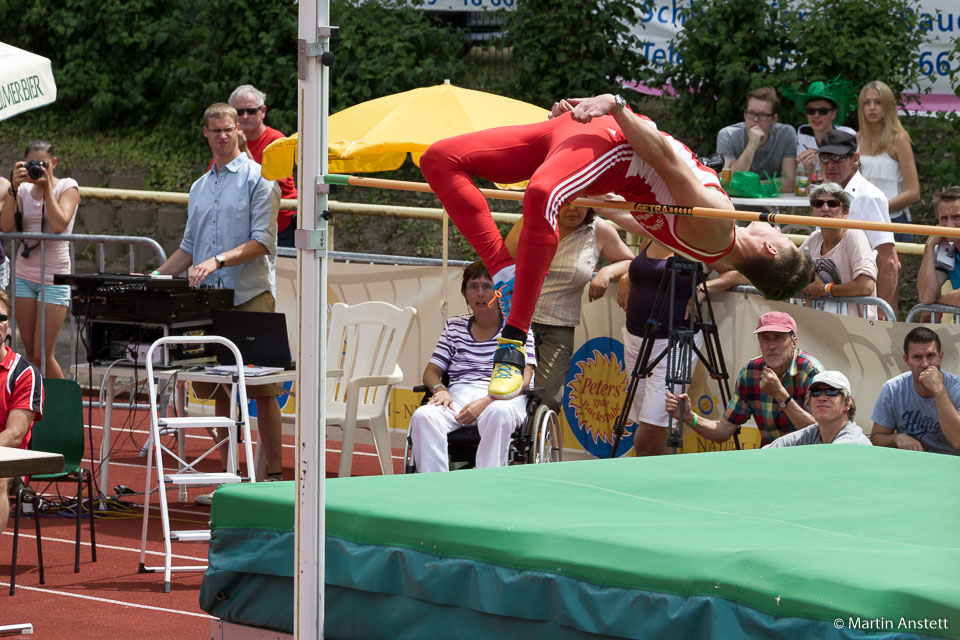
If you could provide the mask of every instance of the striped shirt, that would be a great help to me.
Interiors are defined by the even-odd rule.
[[[596,237],[596,219],[587,225],[582,225],[561,240],[540,291],[540,298],[533,316],[533,322],[551,326],[574,327],[579,325],[583,289],[591,280],[600,255]]]
[[[749,361],[738,374],[735,391],[726,409],[724,418],[735,425],[743,425],[752,415],[761,434],[761,445],[766,445],[781,436],[797,430],[790,420],[785,410],[781,410],[773,397],[762,392],[759,386],[764,364],[762,356]],[[813,356],[798,349],[787,371],[781,377],[781,384],[790,395],[802,408],[812,377],[824,370],[820,362]]]
[[[489,382],[492,374],[493,355],[499,345],[497,340],[503,327],[489,340],[480,342],[475,339],[470,331],[474,320],[472,315],[456,316],[448,320],[429,361],[448,374],[450,386],[462,382]],[[528,330],[526,344],[526,364],[536,366],[533,333]]]
[[[43,396],[43,387],[39,371],[22,356],[7,347],[6,355],[0,363],[0,433],[5,429],[10,411],[20,409],[36,412],[35,420],[42,418]],[[32,421],[19,447],[25,450],[29,445],[32,427]]]

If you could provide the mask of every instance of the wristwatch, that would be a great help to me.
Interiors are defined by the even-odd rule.
[[[440,389],[446,389],[445,385],[443,383],[439,383],[432,386],[431,389],[432,392],[435,393]]]
[[[778,402],[778,405],[781,410],[784,410],[790,403],[793,397],[789,396],[786,400],[782,402]]]
[[[219,254],[215,256],[215,260],[217,264],[218,268],[222,268],[225,266],[226,256],[223,254]]]
[[[621,95],[617,94],[613,96],[615,100],[615,105],[614,109],[610,113],[611,115],[615,115],[621,112],[627,104],[625,99]]]

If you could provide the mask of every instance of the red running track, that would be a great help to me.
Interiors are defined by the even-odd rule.
[[[138,573],[146,458],[137,455],[147,436],[147,414],[115,410],[109,476],[111,487],[101,489],[113,496],[115,486],[122,484],[140,493],[123,496],[121,508],[98,514],[96,524],[98,561],[91,563],[88,521],[83,522],[80,573],[73,573],[75,522],[72,516],[41,516],[46,584],[39,586],[32,516],[22,518],[16,594],[8,596],[13,534],[13,516],[0,537],[0,625],[28,622],[34,625],[34,638],[83,640],[148,637],[152,640],[203,640],[209,637],[210,616],[200,609],[197,601],[203,572],[173,572],[171,593],[163,593],[163,573]],[[192,498],[207,489],[190,489],[188,502],[179,503],[175,489],[168,492],[173,528],[203,528],[208,522],[209,508],[194,505]],[[207,543],[173,543],[174,563],[199,564],[206,563]],[[147,565],[163,565],[162,541],[159,515],[155,508],[149,525]],[[380,473],[373,447],[357,444],[352,475],[372,475]],[[295,445],[291,436],[284,437],[284,478],[293,479]],[[339,442],[327,442],[327,477],[335,475],[339,460]],[[98,456],[102,431],[100,413],[93,410],[91,436]],[[201,453],[210,439],[200,436],[187,437],[188,452]],[[73,495],[74,485],[64,482],[59,489],[64,496]],[[401,472],[401,454],[394,450],[395,472]],[[56,494],[56,487],[37,486],[42,492]]]

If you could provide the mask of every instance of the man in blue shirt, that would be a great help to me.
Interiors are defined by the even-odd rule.
[[[877,446],[960,455],[960,416],[957,409],[960,404],[960,377],[941,370],[943,354],[940,339],[937,333],[926,327],[920,326],[910,331],[904,341],[904,360],[910,370],[887,381],[883,386],[874,408],[871,441]]]
[[[276,184],[261,177],[261,167],[239,148],[236,110],[228,104],[220,103],[207,107],[203,119],[203,131],[215,159],[208,171],[191,186],[188,207],[188,219],[180,247],[157,269],[158,274],[177,275],[187,270],[190,284],[234,289],[234,308],[251,311],[275,311],[275,270],[277,217],[280,201],[280,191]],[[259,440],[265,451],[268,478],[280,479],[282,467],[281,450],[281,416],[276,397],[280,392],[274,385],[248,387],[248,396],[257,402]],[[194,390],[200,398],[215,398],[218,415],[229,415],[229,399],[222,389],[195,383]]]

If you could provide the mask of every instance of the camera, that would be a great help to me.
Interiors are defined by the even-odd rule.
[[[943,240],[937,247],[935,257],[936,268],[948,272],[954,269],[957,250],[953,242]]]
[[[48,166],[47,162],[34,159],[27,162],[25,166],[28,176],[33,180],[41,179],[44,175],[44,168]]]

